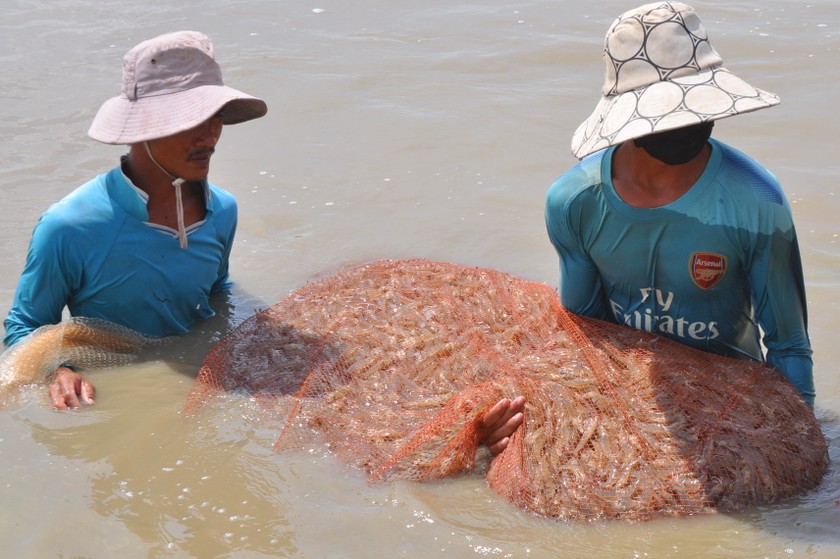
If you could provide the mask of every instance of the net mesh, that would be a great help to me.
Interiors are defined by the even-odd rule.
[[[54,372],[61,363],[68,362],[80,370],[104,368],[126,365],[138,357],[144,347],[157,341],[133,330],[102,319],[78,317],[71,317],[57,324],[41,326],[0,355],[0,387],[5,387],[42,381]]]
[[[341,460],[367,472],[371,481],[435,479],[475,469],[479,445],[477,427],[483,415],[502,397],[526,396],[525,422],[502,453],[492,459],[486,473],[489,486],[513,505],[540,515],[561,519],[648,519],[662,515],[739,510],[752,505],[770,503],[807,491],[819,484],[828,464],[827,444],[811,409],[780,374],[764,364],[717,357],[660,337],[566,312],[553,288],[495,271],[424,260],[372,262],[310,283],[247,320],[218,343],[207,356],[184,409],[194,414],[218,391],[243,391],[288,415],[276,446],[279,451],[311,448],[322,444]]]

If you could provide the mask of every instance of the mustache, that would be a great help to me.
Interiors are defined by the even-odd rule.
[[[212,155],[215,151],[214,146],[209,148],[201,148],[191,152],[188,155],[188,160],[199,159],[204,159]]]

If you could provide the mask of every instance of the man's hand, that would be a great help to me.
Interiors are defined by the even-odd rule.
[[[494,405],[483,417],[478,427],[479,440],[485,444],[494,455],[501,452],[507,447],[511,436],[524,421],[523,411],[525,404],[525,396],[519,396],[512,400],[504,398]]]
[[[59,367],[56,371],[52,382],[50,386],[49,391],[51,402],[54,408],[61,410],[70,409],[77,409],[81,407],[81,403],[88,404],[94,404],[95,390],[93,384],[81,375],[70,369],[65,367]]]

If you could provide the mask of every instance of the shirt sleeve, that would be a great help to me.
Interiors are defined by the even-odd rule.
[[[237,226],[238,222],[238,206],[231,195],[228,200],[231,205],[228,210],[230,217],[225,230],[223,243],[224,245],[224,250],[219,267],[218,276],[211,288],[211,293],[231,290],[232,284],[229,274],[229,264]]]
[[[815,397],[812,352],[807,331],[807,308],[800,252],[790,210],[786,204],[776,204],[773,209],[769,232],[759,239],[759,248],[755,262],[751,263],[749,275],[753,288],[754,305],[758,322],[763,332],[763,341],[767,351],[766,360],[781,372],[798,390],[806,401],[813,407]]]
[[[24,269],[18,283],[12,307],[4,323],[5,329],[4,345],[11,346],[36,328],[48,324],[55,324],[61,321],[63,310],[67,303],[73,290],[74,274],[69,272],[73,258],[61,245],[62,236],[57,233],[62,224],[45,214],[36,225],[31,240]]]
[[[546,200],[546,212],[545,217],[548,236],[559,257],[560,271],[560,286],[559,293],[562,304],[571,312],[600,319],[610,319],[603,289],[601,277],[597,267],[585,250],[580,225],[582,221],[579,215],[574,215],[570,212],[569,195],[573,187],[562,177],[549,189]]]

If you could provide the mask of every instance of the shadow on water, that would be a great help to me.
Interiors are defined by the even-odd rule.
[[[744,512],[742,517],[771,534],[816,544],[823,543],[840,545],[840,533],[837,529],[837,516],[840,512],[840,417],[835,412],[817,408],[816,415],[829,446],[829,465],[826,473],[820,484],[808,493],[785,500],[774,505],[757,507],[753,510]]]
[[[305,382],[320,371],[329,372],[341,370],[340,362],[346,345],[335,338],[303,331],[281,320],[276,320],[272,315],[273,308],[269,308],[256,314],[241,323],[210,350],[184,407],[184,411],[189,415],[194,415],[213,398],[225,393],[243,394],[254,397],[268,408],[275,406],[284,396],[298,394],[305,386]],[[323,377],[329,380],[329,387],[333,388],[342,380],[338,374]],[[306,393],[301,396],[316,396],[321,394]],[[326,390],[328,386],[320,385],[318,390]],[[314,390],[314,384],[309,384],[309,390]]]
[[[264,306],[260,300],[235,284],[230,291],[213,294],[210,299],[210,303],[215,312],[213,316],[197,324],[187,333],[167,338],[165,343],[150,347],[141,358],[147,360],[156,359],[165,361],[179,372],[188,376],[195,377],[204,358],[215,345],[226,335]]]

